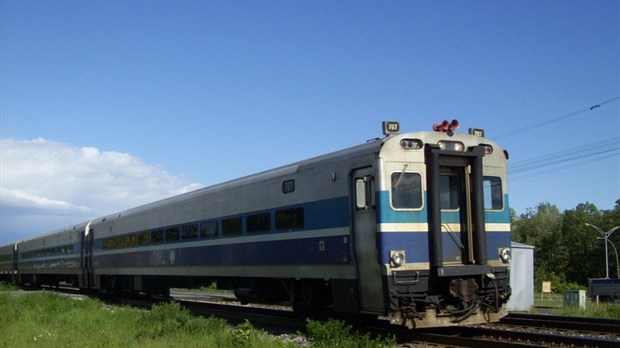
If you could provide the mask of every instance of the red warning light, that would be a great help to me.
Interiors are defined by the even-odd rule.
[[[440,124],[434,124],[433,126],[433,130],[439,132],[451,132],[459,128],[460,124],[458,120],[454,119],[450,122],[446,120],[445,120]]]

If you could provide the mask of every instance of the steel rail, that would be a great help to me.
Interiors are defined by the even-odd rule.
[[[512,313],[500,320],[500,324],[518,325],[534,327],[565,329],[583,332],[599,332],[620,334],[620,320],[616,319],[593,318],[541,315],[532,315]]]

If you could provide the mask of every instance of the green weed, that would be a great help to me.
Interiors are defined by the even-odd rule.
[[[363,335],[352,331],[352,326],[344,324],[344,322],[332,319],[324,323],[308,319],[307,324],[308,338],[313,343],[313,347],[318,347],[363,348],[390,347],[397,345],[393,339],[383,338],[372,338],[368,333]]]
[[[121,347],[125,348],[138,347],[275,347],[285,347],[284,343],[268,337],[260,331],[256,330],[248,323],[233,328],[222,319],[195,317],[177,303],[170,303],[154,306],[150,312],[126,307],[109,306],[93,298],[72,299],[50,292],[35,292],[19,296],[9,296],[7,292],[0,292],[0,347]]]
[[[11,284],[4,283],[0,282],[0,292],[3,291],[15,291],[19,290],[19,287],[15,285]]]
[[[556,309],[555,313],[558,315],[588,317],[601,318],[620,319],[620,304],[612,304],[608,303],[597,305],[592,303],[587,303],[586,308],[584,309],[577,307],[565,307]]]

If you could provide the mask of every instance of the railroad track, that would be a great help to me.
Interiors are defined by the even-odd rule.
[[[482,348],[495,347],[602,347],[620,347],[620,320],[543,315],[515,314],[507,316],[497,323],[483,325],[461,326],[416,330],[410,330],[394,326],[385,321],[379,321],[356,323],[355,328],[362,333],[369,332],[375,335],[396,337],[399,344],[404,347],[426,347],[430,345],[438,347],[478,347]],[[206,300],[197,305],[195,301],[205,299],[204,295],[190,295],[182,302],[194,312],[203,315],[213,315],[235,321],[248,320],[258,326],[265,328],[293,332],[304,331],[306,321],[293,314],[288,307],[260,308],[249,306],[231,305],[235,296],[211,294],[206,296]],[[213,299],[223,304],[214,306]],[[186,298],[182,293],[178,298]]]
[[[526,314],[513,313],[501,319],[499,323],[509,325],[534,327],[549,328],[567,330],[589,333],[598,332],[607,335],[614,335],[620,339],[620,319],[587,318],[581,317],[575,317],[548,315],[534,315]]]
[[[440,345],[462,347],[589,347],[620,347],[620,320],[540,315],[510,314],[498,323],[482,325],[462,326],[424,330],[412,334],[412,343],[410,347],[422,346],[429,343]]]

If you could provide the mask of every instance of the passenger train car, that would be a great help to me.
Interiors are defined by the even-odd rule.
[[[509,156],[497,144],[483,137],[483,130],[470,129],[469,134],[455,133],[458,121],[446,121],[429,132],[401,133],[397,122],[384,122],[384,136],[357,146],[120,212],[0,248],[0,269],[4,278],[31,285],[67,283],[85,290],[119,293],[169,294],[170,287],[195,287],[215,281],[220,289],[233,289],[240,302],[290,302],[295,311],[306,314],[318,310],[330,310],[340,313],[387,317],[392,323],[412,327],[427,327],[498,320],[505,312],[505,304],[510,295],[508,264],[510,260],[510,233],[506,163]]]

